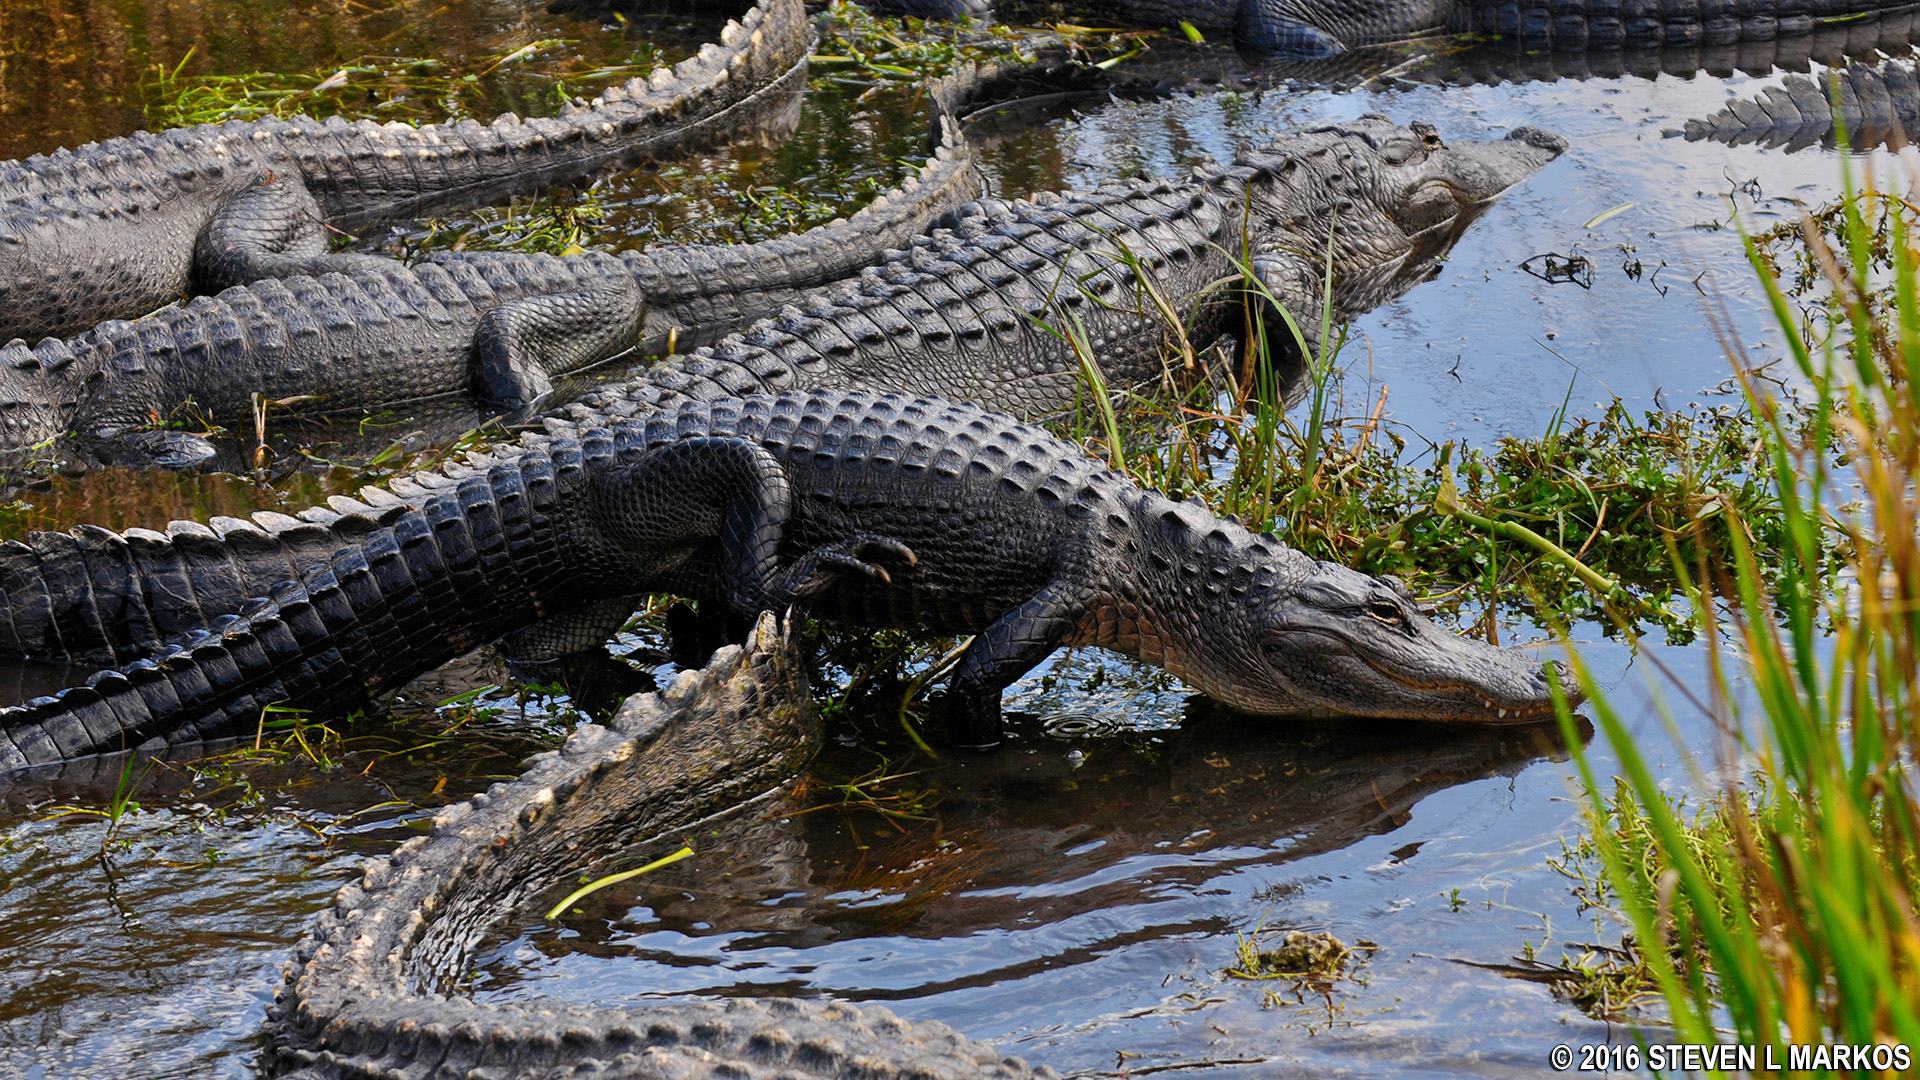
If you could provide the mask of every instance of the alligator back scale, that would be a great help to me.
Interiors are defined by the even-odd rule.
[[[458,392],[503,409],[524,408],[553,390],[554,380],[633,350],[652,354],[710,339],[846,276],[922,234],[930,223],[976,194],[974,155],[958,116],[1000,70],[969,67],[927,84],[928,160],[913,175],[854,214],[794,235],[743,245],[665,245],[648,250],[563,256],[511,253],[446,253],[410,265],[370,256],[343,271],[269,278],[168,306],[136,321],[111,320],[73,337],[0,345],[0,447],[18,450],[70,432],[89,442],[113,441],[111,457],[180,465],[210,456],[214,449],[204,437],[169,428],[177,422],[244,424],[258,400],[290,400],[311,411],[356,411]]]
[[[364,871],[321,911],[311,934],[296,950],[268,1014],[273,1072],[293,1080],[404,1076],[418,1080],[564,1076],[602,1080],[844,1080],[849,1077],[911,1077],[917,1080],[1033,1080],[1056,1076],[934,1022],[908,1023],[879,1006],[789,997],[649,1002],[630,1008],[597,1007],[543,997],[493,1005],[436,990],[459,980],[486,931],[533,896],[577,879],[582,859],[625,849],[782,790],[821,742],[800,654],[767,614],[742,648],[723,648],[704,670],[685,672],[663,693],[636,695],[606,725],[582,724],[558,751],[538,755],[521,776],[437,813],[428,832],[365,864]]]
[[[696,597],[708,618],[800,606],[854,624],[976,635],[947,686],[950,740],[984,748],[1000,740],[1000,691],[1061,645],[1100,645],[1162,667],[1242,711],[1517,722],[1551,715],[1549,676],[1534,658],[1442,632],[1423,616],[1402,584],[1315,560],[1191,503],[1175,503],[1091,462],[1077,446],[974,406],[861,392],[817,392],[706,401],[680,398],[624,423],[550,421],[549,432],[442,472],[424,472],[293,517],[271,514],[117,534],[87,525],[0,548],[0,652],[116,664],[84,685],[0,713],[0,768],[17,768],[116,750],[218,739],[254,731],[263,707],[281,702],[325,716],[352,710],[483,643],[538,625],[606,633],[642,593]]]
[[[770,111],[786,113],[802,89],[813,36],[801,0],[763,0],[692,58],[607,91],[587,105],[569,105],[556,117],[429,125],[297,118],[218,123],[133,135],[0,164],[0,341],[68,335],[111,318],[136,318],[184,295],[208,292],[261,277],[355,269],[390,262],[374,255],[327,255],[326,222],[353,223],[469,195],[477,198],[581,173],[610,162],[683,151],[736,129],[764,124]]]

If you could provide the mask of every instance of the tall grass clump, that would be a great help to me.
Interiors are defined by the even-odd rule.
[[[1736,348],[1729,351],[1758,422],[1781,522],[1778,551],[1758,554],[1746,530],[1729,529],[1731,560],[1689,567],[1699,587],[1696,615],[1711,658],[1707,706],[1721,734],[1722,767],[1705,814],[1685,814],[1576,652],[1571,658],[1597,727],[1617,755],[1621,776],[1602,782],[1587,752],[1576,752],[1592,837],[1682,1039],[1771,1045],[1778,1065],[1826,1069],[1829,1061],[1793,1056],[1792,1044],[1903,1044],[1920,1054],[1920,745],[1920,383],[1920,243],[1911,202],[1858,188],[1848,168],[1836,243],[1809,217],[1801,237],[1826,283],[1828,334],[1809,334],[1760,249],[1749,242],[1749,255],[1811,400],[1794,406],[1762,392]],[[1636,807],[1631,824],[1619,817],[1622,804]],[[1760,554],[1770,554],[1775,570],[1763,574]],[[1833,1061],[1834,1072],[1853,1072],[1853,1063]]]

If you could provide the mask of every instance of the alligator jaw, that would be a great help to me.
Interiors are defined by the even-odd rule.
[[[1547,667],[1526,654],[1447,633],[1429,624],[1413,638],[1402,638],[1405,648],[1383,648],[1378,634],[1364,642],[1320,628],[1293,630],[1285,647],[1297,664],[1288,674],[1307,676],[1293,681],[1298,692],[1323,711],[1347,715],[1490,724],[1530,723],[1553,719],[1555,709]],[[1582,697],[1570,678],[1562,674],[1562,693],[1568,702],[1577,703]]]
[[[1260,651],[1277,677],[1296,696],[1318,708],[1344,714],[1473,723],[1523,723],[1550,719],[1556,710],[1549,669],[1531,655],[1446,632],[1420,612],[1406,586],[1393,577],[1373,578],[1334,564],[1321,563],[1269,612]],[[1580,701],[1577,685],[1562,674],[1561,693],[1570,702]]]
[[[1556,707],[1550,669],[1531,654],[1456,635],[1426,619],[1403,583],[1392,577],[1375,578],[1332,563],[1319,562],[1294,571],[1276,566],[1274,586],[1240,629],[1216,619],[1206,647],[1186,654],[1207,670],[1191,672],[1192,681],[1240,711],[1272,715],[1356,716],[1489,724],[1529,723],[1553,719]],[[1571,704],[1581,699],[1577,686],[1563,672],[1560,695]]]

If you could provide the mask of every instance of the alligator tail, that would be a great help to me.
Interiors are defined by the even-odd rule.
[[[529,181],[553,182],[614,161],[637,161],[722,138],[746,126],[765,124],[773,103],[801,91],[814,36],[801,0],[761,0],[738,21],[728,23],[719,42],[707,44],[692,58],[605,91],[591,103],[565,106],[557,117],[522,119],[508,112],[487,125],[472,121],[419,127],[338,120],[261,122],[301,164],[307,185],[331,220],[357,222],[466,194],[483,201],[497,183],[522,190]]]
[[[0,555],[0,626],[8,651],[80,659],[105,655],[119,666],[84,685],[0,713],[0,770],[139,746],[159,736],[176,743],[253,732],[266,705],[291,698],[319,714],[339,715],[474,647],[578,601],[578,581],[565,571],[570,551],[554,539],[551,523],[575,518],[559,502],[581,472],[579,449],[555,446],[554,451],[474,458],[458,478],[425,473],[394,485],[401,493],[366,488],[367,503],[340,496],[295,518],[260,513],[253,522],[217,517],[211,527],[176,521],[165,534],[134,529],[123,535],[90,526],[6,544]]]
[[[477,456],[459,478],[421,474],[403,488],[427,496],[415,504],[373,487],[366,492],[384,508],[334,495],[332,512],[317,506],[297,518],[255,514],[261,525],[217,518],[212,528],[177,522],[164,533],[84,527],[7,546],[0,558],[8,630],[18,642],[23,626],[53,650],[76,654],[84,643],[116,653],[146,648],[151,654],[56,695],[0,712],[0,769],[15,769],[148,744],[159,737],[176,744],[253,732],[270,703],[295,699],[316,715],[339,715],[481,644],[575,602],[563,552],[546,523],[565,520],[560,491],[581,473],[578,454],[514,454],[495,460]]]
[[[673,351],[712,342],[753,319],[801,300],[806,291],[854,275],[886,250],[906,247],[945,214],[979,195],[975,148],[966,140],[961,117],[988,75],[969,63],[956,74],[928,81],[928,160],[915,174],[856,213],[804,232],[747,245],[705,245],[671,246],[621,254],[649,301],[645,349],[666,352],[669,330],[674,331]]]
[[[1526,48],[1548,48],[1558,51],[1704,46],[1761,41],[1807,35],[1824,22],[1871,19],[1884,12],[1903,12],[1912,8],[1908,0],[1864,0],[1840,4],[1826,0],[1755,0],[1737,5],[1716,4],[1709,0],[1672,0],[1655,6],[1623,4],[1616,0],[1524,0],[1518,4],[1501,0],[1465,0],[1452,6],[1447,32],[1475,33],[1512,40]]]
[[[18,338],[0,346],[0,451],[17,451],[35,446],[61,435],[72,412],[75,384],[98,364],[85,346],[50,337],[31,347]]]
[[[793,776],[819,745],[800,658],[770,615],[763,615],[745,648],[724,647],[704,671],[684,671],[665,692],[632,697],[607,726],[581,725],[558,751],[538,755],[521,777],[438,812],[428,833],[367,864],[363,877],[340,891],[296,950],[266,1020],[273,1043],[268,1070],[290,1078],[507,1076],[670,1076],[693,1080],[775,1075],[792,1080],[858,1076],[916,1077],[925,1080],[1009,1080],[1054,1076],[936,1024],[910,1024],[877,1007],[790,999],[649,1003],[638,1009],[601,1008],[539,998],[496,1005],[438,992],[449,973],[465,970],[488,925],[541,892],[568,884],[597,855],[683,828],[766,792]]]

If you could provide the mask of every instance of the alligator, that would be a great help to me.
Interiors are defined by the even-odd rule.
[[[1851,146],[1863,148],[1905,139],[1909,132],[1920,130],[1920,81],[1913,64],[1890,60],[1874,66],[1856,62],[1819,80],[1795,74],[1751,97],[1731,99],[1725,107],[1704,118],[1688,118],[1683,129],[1668,129],[1666,136],[1683,136],[1690,141],[1709,140],[1738,144],[1755,143],[1795,150],[1816,144],[1831,145],[1837,140],[1835,103],[1828,82],[1838,93],[1838,113]]]
[[[326,222],[346,223],[399,214],[463,194],[471,197],[575,175],[612,162],[682,151],[791,107],[802,87],[813,37],[801,0],[763,0],[692,58],[607,91],[587,106],[569,105],[555,118],[499,117],[487,126],[471,121],[445,125],[269,119],[208,125],[133,135],[0,164],[0,339],[71,335],[110,318],[133,318],[189,294],[209,292],[258,278],[380,266],[380,256],[327,253]]]
[[[1483,41],[1470,48],[1448,48],[1436,41],[1409,65],[1407,56],[1394,50],[1379,50],[1376,71],[1394,70],[1382,83],[1395,86],[1412,83],[1450,85],[1636,77],[1652,79],[1664,74],[1690,79],[1703,73],[1721,79],[1737,72],[1761,78],[1779,71],[1808,72],[1814,64],[1843,67],[1851,59],[1907,54],[1920,38],[1920,10],[1887,11],[1873,19],[1819,23],[1808,34],[1744,36],[1735,39],[1562,52],[1526,48],[1514,41]],[[1287,69],[1288,77],[1301,77]]]
[[[820,744],[800,659],[769,614],[742,648],[727,646],[704,670],[684,672],[665,694],[635,696],[608,723],[578,727],[560,750],[537,756],[522,776],[438,813],[429,832],[368,863],[358,881],[343,887],[296,950],[268,1016],[270,1070],[303,1080],[404,1075],[414,1079],[551,1076],[716,1078],[910,1076],[936,1080],[999,1080],[1054,1076],[935,1023],[908,1024],[881,1007],[789,998],[657,1003],[634,1009],[597,1008],[547,999],[492,1006],[423,989],[446,985],[464,972],[482,932],[538,895],[564,888],[586,860],[673,832],[764,795],[777,795]]]
[[[1209,37],[1229,40],[1253,54],[1274,57],[1320,57],[1359,47],[1443,34],[1476,34],[1507,39],[1526,49],[1556,51],[1606,50],[1771,39],[1809,33],[1820,25],[1871,20],[1885,13],[1911,11],[1911,0],[1751,0],[1738,4],[1701,0],[1663,0],[1657,3],[1625,3],[1615,0],[1370,0],[1332,4],[1316,0],[1206,0],[1200,3],[1171,3],[1166,0],[1041,0],[1010,5],[1019,16],[1062,14],[1081,24],[1162,27],[1183,25]],[[932,18],[981,17],[994,10],[989,0],[879,0],[881,9]]]
[[[1493,199],[1563,151],[1563,139],[1525,128],[1502,140],[1445,145],[1430,125],[1399,126],[1375,115],[1280,138],[1229,166],[1204,166],[1182,181],[1119,181],[1092,191],[965,203],[933,230],[853,277],[808,291],[778,316],[646,373],[644,383],[695,393],[735,393],[805,386],[871,387],[965,398],[1026,419],[1070,410],[1083,393],[1077,347],[1059,328],[1074,326],[1112,386],[1151,382],[1165,372],[1162,341],[1177,338],[1194,351],[1247,326],[1240,294],[1220,285],[1239,277],[1242,245],[1263,289],[1316,344],[1329,237],[1333,237],[1334,316],[1343,321],[1399,295],[1434,272],[1435,262]],[[801,254],[824,246],[804,238],[711,256],[626,254],[626,276],[606,256],[568,261],[522,256],[448,257],[408,270],[265,281],[61,342],[0,347],[0,446],[32,446],[67,430],[91,439],[118,437],[174,416],[186,398],[211,419],[246,418],[255,399],[315,395],[331,407],[360,406],[474,386],[483,398],[516,405],[543,395],[554,371],[585,366],[632,345],[639,298],[670,295],[672,281],[711,298],[711,281],[730,281],[731,310],[672,305],[659,322],[718,320],[751,300],[769,304],[794,293],[743,287],[754,274],[818,266],[817,260],[766,258],[764,249],[785,244]],[[140,435],[173,460],[207,454],[205,440],[170,432]],[[938,156],[928,168],[950,177],[964,169]],[[588,399],[611,406],[624,392],[616,388]],[[866,256],[863,245],[841,244],[842,252]],[[933,177],[919,190],[944,194]],[[904,234],[876,227],[862,237]]]
[[[1169,345],[1191,360],[1215,340],[1248,333],[1250,314],[1278,306],[1308,349],[1317,349],[1324,287],[1332,262],[1332,318],[1342,323],[1432,276],[1435,262],[1498,195],[1562,153],[1567,143],[1550,133],[1524,127],[1497,141],[1444,144],[1431,124],[1396,125],[1380,115],[1278,138],[1229,165],[1203,165],[1181,180],[1117,180],[1085,193],[1036,195],[1029,200],[984,200],[959,208],[946,224],[855,277],[820,290],[809,302],[584,399],[590,410],[623,416],[630,396],[647,409],[661,388],[697,395],[774,391],[795,387],[867,387],[968,400],[1026,420],[1073,410],[1087,393],[1083,355],[1113,389],[1151,383],[1166,377]],[[1276,319],[1270,339],[1280,347],[1296,340]],[[1256,285],[1234,288],[1250,267]]]
[[[602,641],[648,592],[699,600],[705,627],[800,603],[817,616],[861,625],[975,634],[946,687],[949,739],[957,747],[990,748],[1001,740],[1000,691],[1061,645],[1099,645],[1162,667],[1228,705],[1254,714],[1314,713],[1493,723],[1540,719],[1554,709],[1548,673],[1536,659],[1437,630],[1402,583],[1318,561],[1190,502],[1174,502],[1092,462],[1077,445],[971,405],[863,391],[666,401],[641,418],[608,424],[555,420],[517,445],[289,516],[267,513],[116,534],[90,525],[0,546],[0,650],[12,655],[113,665],[83,685],[0,712],[0,770],[120,749],[251,734],[265,706],[278,702],[336,717],[486,642],[528,630],[545,640]]]
[[[139,459],[180,466],[207,458],[214,450],[202,436],[154,428],[183,420],[207,423],[246,421],[261,399],[341,411],[469,391],[480,401],[509,409],[526,408],[552,390],[554,379],[632,350],[655,354],[716,337],[850,274],[926,231],[935,220],[977,193],[973,154],[960,126],[959,113],[1003,73],[969,67],[928,84],[929,158],[915,174],[852,215],[795,235],[744,245],[666,245],[649,250],[560,256],[495,253],[440,253],[411,266],[380,257],[348,272],[270,278],[164,308],[135,322],[111,320],[71,339],[0,345],[0,447],[29,447],[71,431],[92,442],[119,440]]]

